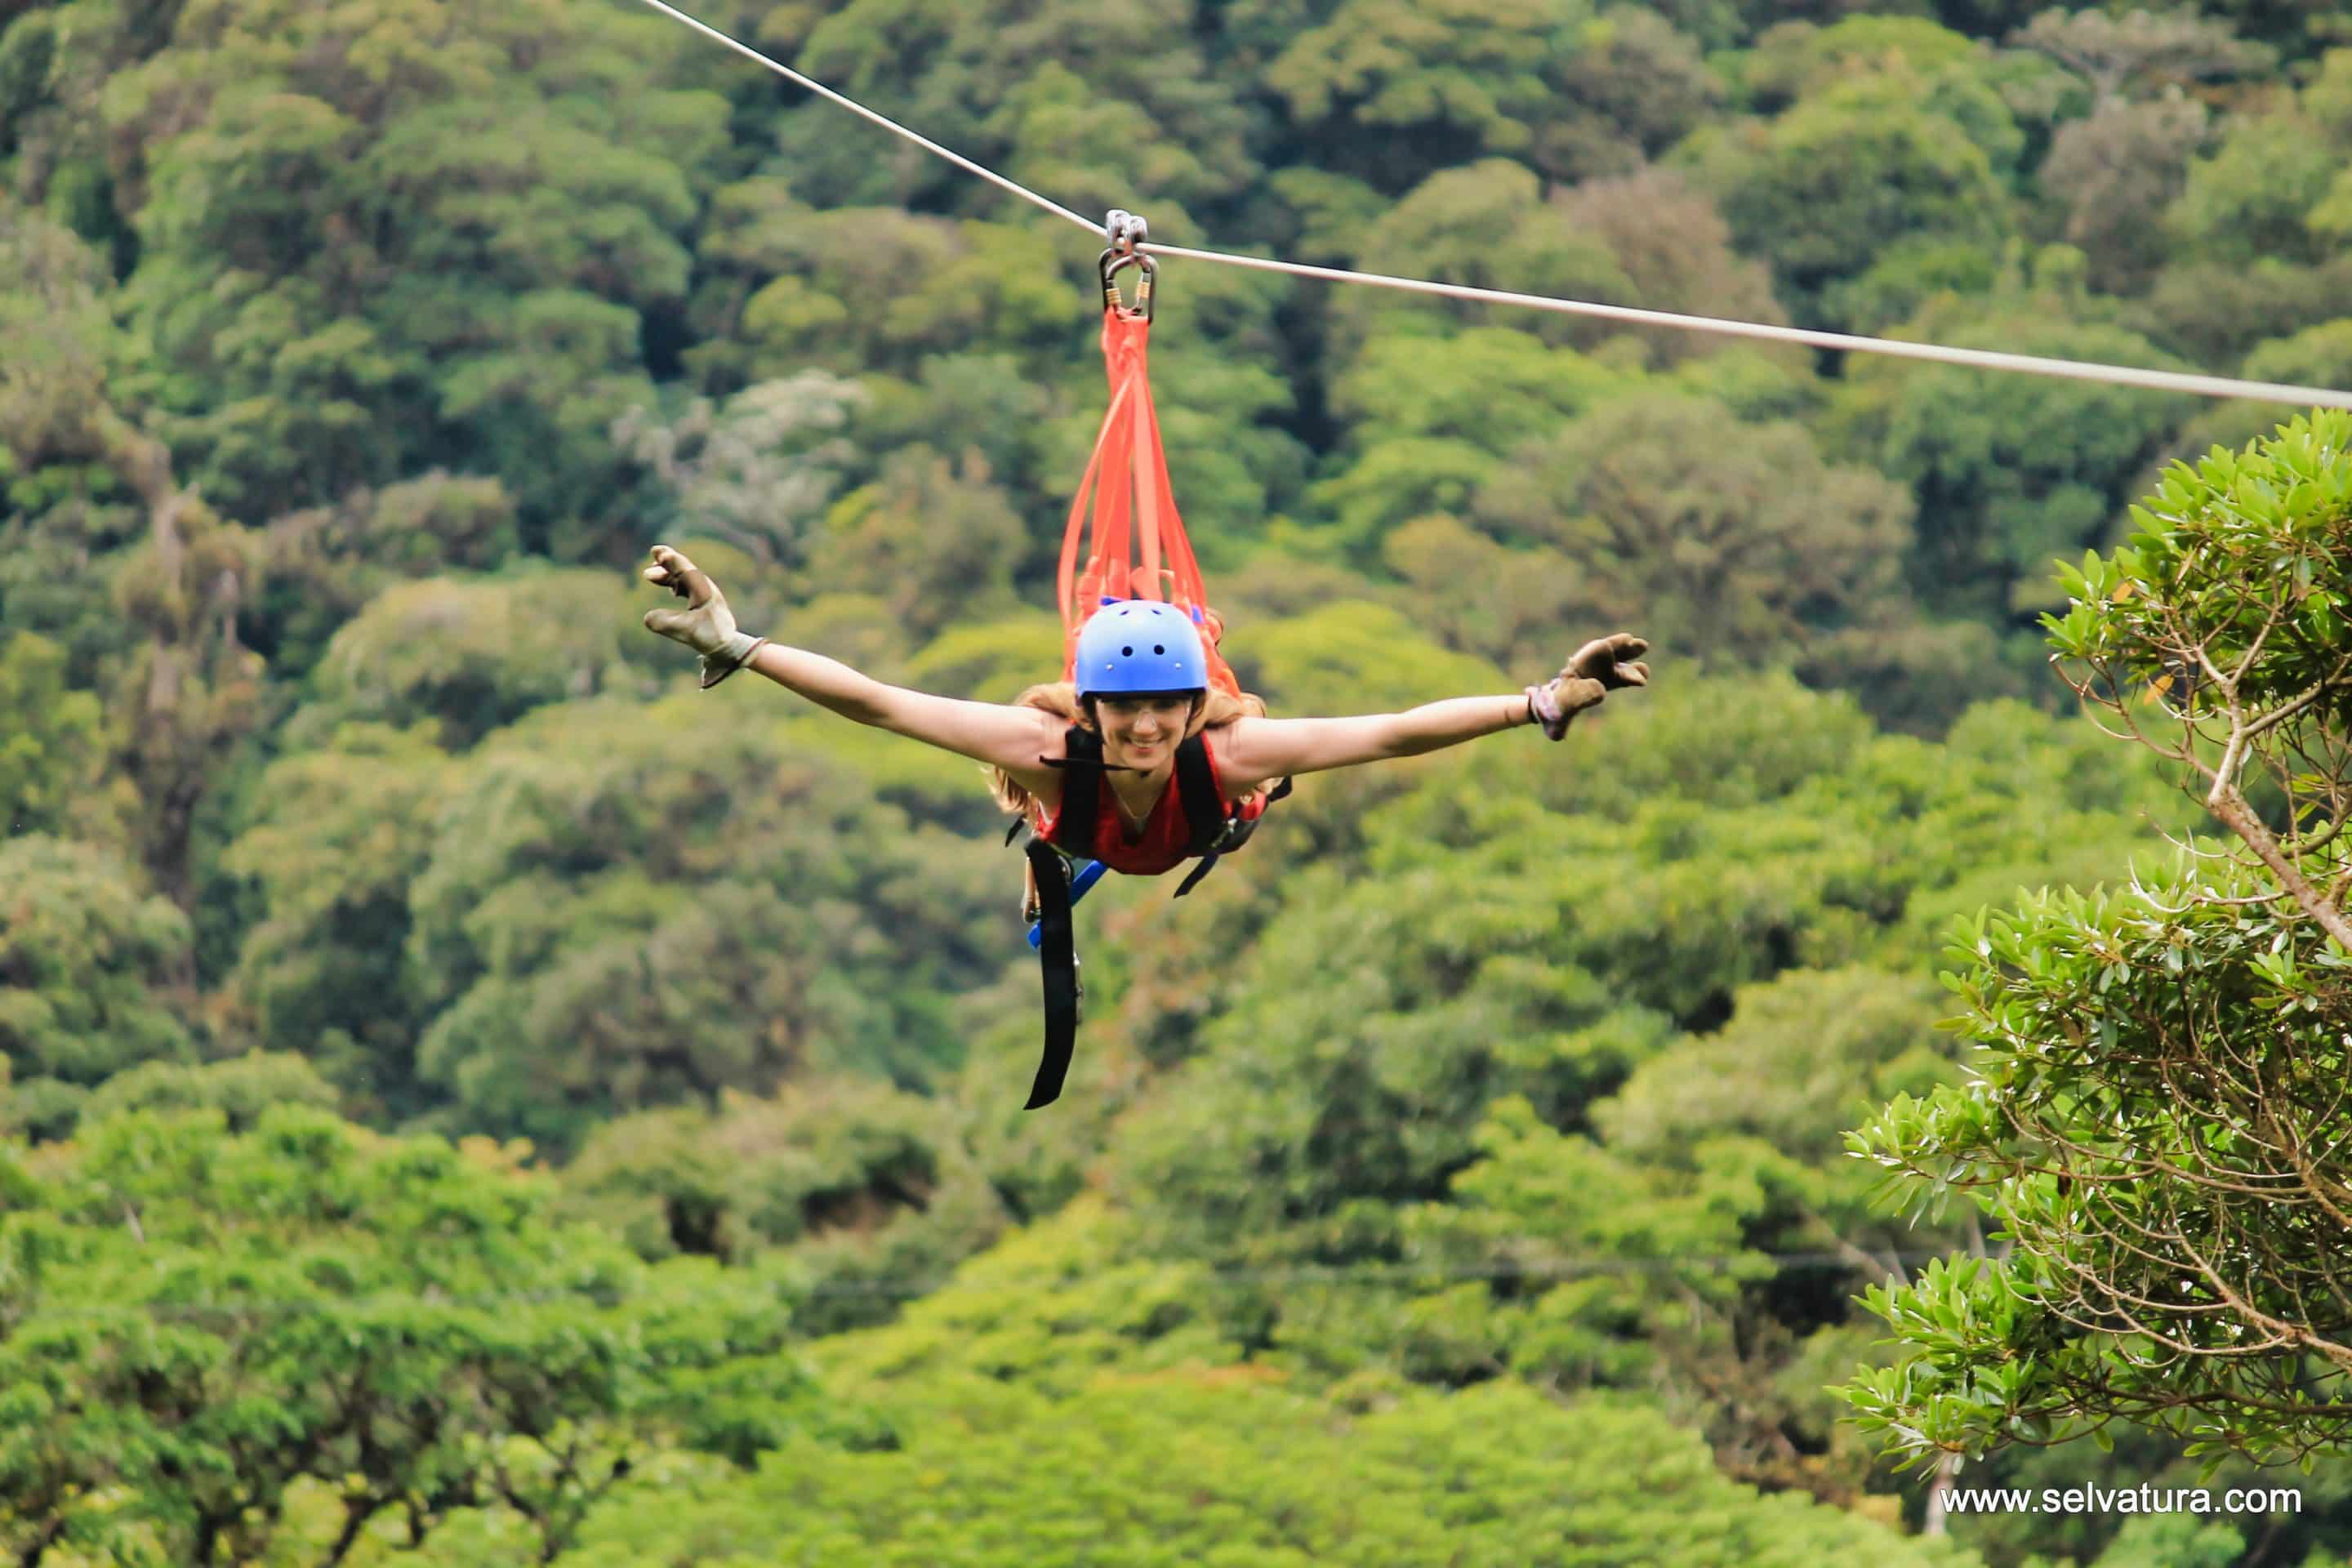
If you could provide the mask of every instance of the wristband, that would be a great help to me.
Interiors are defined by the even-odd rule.
[[[719,654],[702,658],[700,689],[707,689],[718,684],[751,659],[760,647],[766,645],[770,639],[764,637],[755,637],[739,631],[731,635]]]
[[[1563,713],[1550,693],[1549,687],[1531,685],[1525,689],[1529,703],[1529,722],[1540,725],[1549,741],[1558,742],[1564,739],[1571,715]]]

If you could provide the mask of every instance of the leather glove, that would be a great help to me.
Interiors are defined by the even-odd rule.
[[[1527,688],[1531,721],[1540,724],[1549,741],[1562,740],[1576,714],[1602,701],[1609,689],[1648,685],[1649,672],[1645,663],[1636,662],[1649,649],[1646,640],[1632,633],[1620,633],[1588,642],[1572,656],[1557,677],[1546,686]]]
[[[688,607],[649,610],[643,618],[646,628],[687,646],[700,655],[700,688],[708,689],[741,667],[768,638],[754,637],[739,630],[725,599],[711,579],[680,552],[666,545],[655,545],[651,552],[654,563],[643,574],[648,581],[688,599]]]

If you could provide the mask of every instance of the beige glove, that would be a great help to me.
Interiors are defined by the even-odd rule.
[[[1572,656],[1557,677],[1546,686],[1527,688],[1532,722],[1540,723],[1549,741],[1562,740],[1576,714],[1602,701],[1609,689],[1648,685],[1649,672],[1645,663],[1636,662],[1648,649],[1647,640],[1627,632],[1589,641]]]
[[[644,616],[644,625],[650,630],[688,646],[700,655],[700,688],[708,689],[742,666],[768,639],[740,632],[724,598],[712,581],[680,552],[666,545],[655,545],[651,552],[654,563],[643,574],[648,581],[688,599],[686,609],[653,609]]]

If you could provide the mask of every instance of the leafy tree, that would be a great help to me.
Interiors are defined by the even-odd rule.
[[[338,1093],[304,1056],[292,1052],[251,1052],[242,1057],[194,1065],[165,1061],[152,1062],[114,1074],[91,1095],[82,1110],[85,1125],[135,1112],[220,1111],[227,1131],[237,1135],[257,1130],[274,1106],[307,1106],[331,1112],[338,1106]]]
[[[1129,1120],[1118,1162],[1120,1185],[1187,1236],[1209,1226],[1223,1248],[1376,1251],[1385,1211],[1359,1205],[1370,1231],[1351,1242],[1338,1219],[1352,1199],[1436,1199],[1484,1107],[1505,1093],[1523,1093],[1555,1126],[1580,1126],[1587,1106],[1663,1047],[1670,1024],[1709,1030],[1727,1017],[1738,988],[1794,965],[1896,955],[1983,888],[2066,876],[2082,859],[2147,839],[2121,809],[2163,804],[2161,789],[2131,786],[2027,708],[1996,704],[1961,732],[1966,760],[1903,737],[1874,740],[1853,704],[1761,677],[1690,684],[1621,718],[1604,708],[1580,768],[1497,741],[1478,757],[1425,768],[1419,783],[1360,826],[1347,877],[1335,863],[1286,871],[1276,916],[1246,949],[1230,1000],[1202,1026],[1181,1093],[1161,1097]],[[2062,779],[2084,805],[2063,820],[2015,821],[2018,802]],[[1882,825],[1866,844],[1839,826],[1858,819]]]
[[[194,1037],[177,1005],[173,987],[185,972],[191,932],[187,918],[167,900],[146,891],[117,856],[93,846],[29,833],[0,843],[0,882],[12,895],[0,908],[0,1050],[10,1063],[5,1123],[9,1131],[55,1136],[68,1129],[81,1096],[119,1071],[153,1059],[184,1059],[194,1052]]]
[[[1742,425],[1719,405],[1663,393],[1612,400],[1526,447],[1482,484],[1469,509],[1472,521],[1505,542],[1561,551],[1575,565],[1573,595],[1562,604],[1572,622],[1639,626],[1658,647],[1706,663],[1749,668],[1779,662],[1802,651],[1811,638],[1872,616],[1878,602],[1901,591],[1901,563],[1910,542],[1910,500],[1876,472],[1823,464],[1806,431],[1793,424]]]
[[[1641,1558],[1664,1564],[1966,1563],[1950,1546],[1906,1541],[1875,1524],[1793,1497],[1759,1497],[1717,1475],[1697,1441],[1653,1413],[1594,1400],[1560,1404],[1520,1384],[1501,1382],[1445,1398],[1419,1395],[1356,1412],[1289,1391],[1252,1367],[1198,1363],[1108,1376],[1084,1392],[1052,1400],[970,1372],[929,1383],[904,1452],[845,1456],[800,1440],[757,1477],[704,1495],[688,1512],[668,1499],[603,1512],[574,1558],[584,1568],[610,1568],[691,1540],[698,1553],[749,1559],[854,1558],[890,1568],[941,1563],[979,1565],[1032,1559],[1043,1548],[1076,1568],[1258,1563],[1276,1568],[1432,1561],[1560,1564]],[[1015,1295],[1000,1340],[981,1340],[982,1365],[1011,1350],[1052,1344]],[[1562,1475],[1574,1477],[1573,1500],[1558,1495]]]
[[[53,641],[29,631],[19,631],[0,645],[0,818],[10,835],[69,834],[78,824],[104,832],[109,805],[120,810],[119,788],[110,791],[99,777],[102,742],[99,700],[93,692],[68,689],[65,650]]]
[[[984,461],[970,451],[956,464],[927,446],[918,445],[895,452],[877,482],[845,496],[825,519],[824,539],[810,561],[809,576],[832,590],[871,593],[884,601],[911,641],[926,641],[947,623],[1001,615],[1014,607],[1013,568],[1030,553],[1032,543],[1004,493],[991,481]]]
[[[905,1300],[944,1282],[955,1266],[995,1239],[1007,1222],[996,1192],[962,1147],[951,1106],[869,1079],[839,1078],[787,1086],[772,1100],[726,1094],[716,1114],[688,1106],[635,1114],[599,1126],[563,1172],[567,1210],[622,1236],[646,1259],[698,1254],[773,1273],[788,1268],[804,1301],[797,1320],[807,1332],[822,1334],[891,1318]]]
[[[652,705],[608,699],[546,709],[495,737],[473,755],[434,826],[432,857],[410,889],[408,956],[417,1005],[432,1020],[419,1046],[422,1071],[452,1097],[458,1125],[517,1131],[562,1148],[611,1114],[776,1085],[787,1073],[811,1068],[880,1073],[916,1085],[954,1059],[961,1033],[950,997],[1000,970],[1005,950],[978,936],[978,912],[1002,907],[1003,866],[991,845],[912,823],[821,748],[792,739],[803,727],[839,726],[835,717],[728,723],[712,704],[761,700],[760,689],[740,684]]]
[[[200,1563],[259,1561],[283,1529],[289,1490],[304,1479],[331,1488],[337,1518],[304,1561],[343,1563],[365,1536],[390,1528],[416,1547],[451,1510],[501,1506],[524,1519],[532,1556],[554,1559],[586,1512],[683,1414],[695,1373],[724,1371],[807,1402],[807,1374],[776,1363],[788,1320],[772,1288],[690,1265],[648,1270],[603,1237],[550,1222],[550,1184],[479,1148],[463,1152],[436,1140],[383,1142],[315,1110],[279,1105],[242,1135],[228,1134],[218,1113],[128,1112],[96,1123],[68,1160],[37,1169],[7,1152],[8,1205],[0,1230],[12,1266],[0,1296],[0,1354],[10,1418],[0,1428],[0,1468],[13,1505],[0,1525],[17,1561],[36,1564],[56,1548]]]
[[[1521,163],[1493,157],[1432,174],[1370,225],[1352,265],[1372,272],[1513,291],[1612,303],[1631,303],[1634,285],[1602,240],[1578,228],[1566,212],[1540,198],[1540,181]],[[1495,326],[1492,306],[1426,300],[1379,289],[1335,300],[1335,351],[1343,358],[1365,340],[1384,331]],[[1567,315],[1548,312],[1525,328],[1550,344],[1576,341],[1577,328],[1591,341],[1591,326]]]
[[[1926,79],[1977,58],[1982,52],[1972,39],[1922,15],[1859,14],[1824,22],[1798,16],[1767,28],[1755,41],[1754,47],[1737,58],[1738,82],[1745,105],[1775,113],[1810,93],[1839,81],[1892,68]]]
[[[2352,251],[2314,266],[2294,265],[2269,257],[2247,265],[2175,261],[2159,274],[2139,315],[2147,337],[2193,363],[2211,365],[2237,363],[2264,340],[2309,329],[2333,319],[2352,281]]]
[[[641,626],[642,598],[608,573],[541,565],[484,579],[433,578],[400,583],[385,590],[336,632],[311,675],[311,696],[289,723],[288,739],[296,745],[318,745],[352,722],[436,727],[440,745],[463,752],[537,707],[607,690],[645,692],[655,687]],[[632,668],[631,658],[648,660],[646,668]]]
[[[2330,321],[2259,343],[2247,356],[2240,371],[2246,378],[2304,385],[2352,386],[2352,317]],[[2240,448],[2277,428],[2278,405],[2247,399],[2233,399],[2211,405],[2184,426],[2172,449],[2181,456],[2200,455],[2216,447]],[[2161,474],[2150,474],[2147,488],[2152,488]]]
[[[855,0],[815,19],[792,63],[800,69],[990,166],[1055,170],[1089,132],[1120,147],[1129,181],[1118,193],[1192,203],[1231,197],[1258,172],[1248,140],[1253,121],[1226,74],[1208,69],[1196,39],[1214,29],[1192,0],[1152,0],[1116,12],[1081,4],[1017,5],[1005,0],[956,8],[909,7],[892,0]],[[835,107],[814,102],[787,116],[779,131],[780,161],[803,197],[827,207],[866,205],[971,212],[976,203],[999,204],[1000,195],[875,129],[843,130]]]
[[[256,795],[260,807],[223,851],[223,870],[250,884],[257,907],[223,992],[242,1026],[267,1049],[303,1056],[349,1095],[355,1110],[413,1116],[430,1102],[416,1075],[415,1045],[424,1025],[400,957],[411,927],[410,889],[432,859],[434,827],[458,777],[446,753],[417,732],[354,723],[339,731],[326,745],[286,754],[269,766]]]
[[[2095,543],[2123,504],[2126,490],[2184,409],[2179,396],[2069,380],[1874,362],[1852,376],[1863,407],[1862,426],[1884,470],[1913,485],[1919,502],[1919,548],[1909,558],[1909,580],[1924,600],[1939,609],[1997,619],[2046,601],[2043,571],[2052,557]],[[2027,308],[2000,313],[1959,325],[1958,305],[1923,316],[1922,329],[1936,341],[2069,359],[2185,368],[2136,334],[2113,326],[2053,323]]]
[[[2259,259],[2293,264],[2325,263],[2352,230],[2352,183],[2342,176],[2344,153],[2352,148],[2352,49],[2336,49],[2327,55],[2316,78],[2296,99],[2270,113],[2240,115],[2228,124],[2215,153],[2192,164],[2185,189],[2166,216],[2192,258],[2243,267]]]
[[[1788,319],[1772,292],[1769,268],[1734,251],[1729,229],[1712,201],[1676,170],[1652,166],[1623,175],[1586,181],[1553,198],[1572,230],[1601,239],[1632,285],[1630,302],[1644,309],[1779,325]],[[1630,333],[1649,345],[1660,365],[1736,351],[1757,352],[1722,335],[1678,329],[1594,324],[1593,332]],[[1801,372],[1811,369],[1801,350],[1769,350],[1773,362]]]
[[[515,502],[496,478],[467,478],[435,471],[375,490],[362,489],[345,494],[334,505],[293,511],[271,520],[263,531],[260,583],[239,620],[241,635],[269,660],[272,675],[297,680],[309,676],[332,636],[393,584],[454,573],[489,572],[520,550]]]
[[[237,639],[236,624],[252,574],[252,539],[186,486],[163,444],[141,429],[117,400],[110,368],[131,354],[98,291],[101,279],[95,258],[68,234],[0,202],[0,271],[12,262],[22,270],[0,301],[0,330],[23,346],[0,381],[0,448],[37,477],[59,465],[97,471],[136,501],[139,524],[106,568],[93,573],[89,557],[68,548],[40,563],[103,584],[113,603],[85,604],[75,627],[104,650],[104,676],[116,716],[108,734],[110,768],[136,789],[139,808],[130,824],[141,858],[168,896],[190,904],[194,877],[194,818],[211,784],[206,773],[260,721],[259,660]]]
[[[1533,333],[1485,326],[1445,339],[1417,335],[1381,336],[1369,341],[1331,387],[1330,408],[1352,426],[1344,454],[1351,460],[1309,491],[1312,499],[1329,510],[1339,526],[1327,542],[1365,548],[1407,520],[1427,511],[1465,510],[1476,488],[1505,473],[1513,452],[1622,386],[1624,378],[1570,348],[1549,348]]]
[[[2120,15],[2095,10],[2042,12],[2011,36],[2011,44],[2047,55],[2084,79],[2093,89],[2096,106],[2103,110],[2125,99],[2143,99],[2210,80],[2261,74],[2275,65],[2276,52],[2264,45],[2239,40],[2231,22],[2184,9],[2165,14],[2138,10]]]
[[[856,385],[814,372],[783,381],[759,384],[730,398],[722,409],[698,396],[676,422],[659,422],[646,409],[633,410],[614,423],[613,437],[675,493],[681,526],[717,535],[753,556],[764,569],[798,563],[854,449],[840,430],[864,399]]]
[[[1906,69],[1840,78],[1807,95],[1748,138],[1715,126],[1704,128],[1677,153],[1717,200],[1743,253],[1766,258],[1798,325],[1839,329],[1857,324],[1836,291],[1864,277],[1884,254],[1903,244],[1952,243],[1984,249],[1999,245],[2011,221],[2000,168],[2021,151],[2021,137],[2000,98],[1962,73],[1927,82]],[[1950,82],[1950,100],[1938,104],[1936,85]]]
[[[2168,236],[2149,217],[2168,206],[2185,188],[2189,159],[2204,142],[2209,116],[2201,104],[2181,98],[2143,103],[2105,102],[2090,118],[2063,124],[2040,170],[2040,180],[2065,206],[2064,239],[2085,253],[2092,285],[2111,293],[2138,292],[2168,258]]]
[[[1603,14],[1568,0],[1518,0],[1510,5],[1411,7],[1385,0],[1345,0],[1327,22],[1299,34],[1266,70],[1265,81],[1281,94],[1317,164],[1395,192],[1438,170],[1486,154],[1518,156],[1552,179],[1624,173],[1678,139],[1703,110],[1715,90],[1693,43],[1654,13],[1629,6]]]
[[[1962,1030],[1982,1046],[1976,1083],[1894,1103],[1852,1142],[1915,1204],[1957,1190],[2011,1238],[2005,1257],[1960,1259],[1870,1302],[1905,1342],[1899,1365],[1857,1376],[1846,1391],[1865,1430],[1910,1458],[2097,1434],[2119,1419],[2195,1440],[2189,1449],[2273,1459],[2341,1447],[2347,1426],[2341,1267],[2346,1251],[2339,1094],[2344,955],[2341,733],[2347,690],[2336,622],[2352,480],[2341,457],[2352,419],[2328,412],[2247,447],[2168,470],[2128,546],[2064,574],[2071,607],[2044,622],[2071,683],[2168,761],[2239,843],[2233,855],[2205,844],[2114,890],[2043,892],[2000,915],[1961,921],[1950,934]],[[2269,776],[2281,802],[2260,815],[2247,797],[2246,775]],[[2179,731],[2169,742],[2147,736],[2143,723]]]
[[[184,16],[172,48],[117,79],[106,100],[111,132],[143,156],[150,174],[132,211],[142,251],[125,297],[165,372],[155,389],[206,493],[268,512],[331,502],[355,483],[387,483],[427,463],[499,474],[524,506],[533,543],[546,543],[554,514],[609,494],[614,471],[603,437],[612,417],[642,397],[640,329],[646,313],[681,301],[690,265],[679,237],[694,216],[693,172],[723,141],[723,100],[660,88],[630,46],[677,47],[661,18],[541,4],[487,16],[404,0],[373,0],[342,13],[283,3],[203,8]]]
[[[690,352],[689,363],[716,392],[823,371],[837,375],[888,374],[910,379],[929,354],[989,351],[1014,353],[1025,372],[1071,356],[1071,327],[1081,319],[1046,235],[1016,225],[956,220],[878,207],[813,208],[778,179],[753,179],[718,192],[702,250],[715,276],[698,291],[694,320],[709,342]]]

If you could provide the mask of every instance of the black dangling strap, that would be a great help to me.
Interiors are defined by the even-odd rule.
[[[1062,856],[1047,842],[1033,837],[1024,847],[1036,886],[1041,930],[1040,952],[1045,1020],[1044,1053],[1025,1109],[1034,1110],[1053,1102],[1060,1095],[1074,1050],[1078,1003],[1074,933],[1067,866]]]
[[[1186,877],[1177,888],[1172,897],[1181,899],[1204,877],[1213,869],[1219,858],[1221,851],[1213,851],[1201,858],[1199,863]]]

